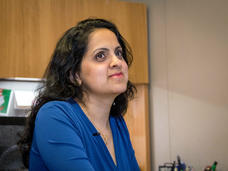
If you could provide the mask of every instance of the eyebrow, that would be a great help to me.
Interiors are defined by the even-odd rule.
[[[110,50],[107,48],[98,48],[94,50],[93,53],[96,53],[96,51],[101,51],[99,50],[108,51]],[[119,50],[117,49],[122,49],[122,47],[121,46],[117,46],[114,51]]]
[[[94,50],[93,53],[96,53],[96,51],[101,51],[99,50],[108,51],[110,50],[107,48],[98,48]]]

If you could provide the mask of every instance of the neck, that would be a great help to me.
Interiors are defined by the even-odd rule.
[[[96,96],[95,97],[91,96],[87,97],[83,99],[84,103],[85,104],[79,103],[81,107],[87,116],[98,129],[102,130],[106,130],[110,128],[109,123],[109,118],[110,110],[114,100],[114,97],[104,98],[105,97],[100,97],[100,98]]]

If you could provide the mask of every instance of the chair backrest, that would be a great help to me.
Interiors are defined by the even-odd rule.
[[[3,152],[0,157],[0,169],[1,171],[8,170],[19,170],[23,171],[24,169],[24,171],[28,170],[24,167],[22,160],[22,156],[19,150],[19,147],[16,145],[14,145],[10,147]]]

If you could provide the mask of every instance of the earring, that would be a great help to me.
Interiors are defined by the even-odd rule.
[[[114,101],[112,105],[115,106],[116,104]]]

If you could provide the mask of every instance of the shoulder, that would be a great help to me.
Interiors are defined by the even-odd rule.
[[[66,109],[66,110],[70,108],[71,104],[70,105],[69,101],[50,101],[46,103],[39,109],[41,110],[45,110],[57,108],[55,109]]]
[[[114,126],[117,130],[121,131],[121,133],[126,135],[129,136],[129,134],[126,122],[125,121],[123,116],[113,116],[115,117],[111,117],[110,120],[110,121]]]
[[[79,111],[80,113],[80,108],[76,103],[74,104],[68,100],[69,101],[51,101],[44,104],[39,110],[36,118],[36,122],[38,122],[41,120],[60,120],[64,121],[65,120],[72,121],[72,120],[76,121],[77,117],[75,117]]]
[[[47,111],[52,110],[61,112],[66,113],[71,112],[80,111],[80,106],[75,102],[73,102],[73,99],[69,99],[71,100],[63,101],[50,101],[46,103],[40,108],[39,112]]]
[[[110,120],[111,118],[111,122],[114,122],[118,125],[123,127],[127,127],[126,124],[125,120],[124,120],[123,116],[111,116]]]
[[[41,116],[45,114],[45,115],[47,114],[51,115],[49,114],[55,114],[56,112],[59,113],[65,113],[65,112],[70,110],[70,108],[69,104],[65,101],[51,101],[46,103],[42,106],[41,107],[38,112],[38,116]]]
[[[117,116],[119,117],[112,117],[111,120],[112,128],[114,129],[116,134],[120,137],[119,144],[120,142],[129,153],[129,157],[130,156],[134,155],[134,151],[132,146],[131,141],[130,135],[128,130],[127,125],[123,117],[121,116]]]

